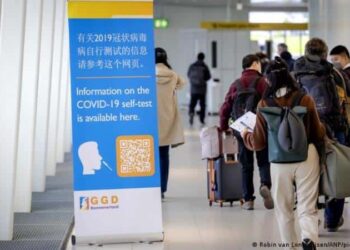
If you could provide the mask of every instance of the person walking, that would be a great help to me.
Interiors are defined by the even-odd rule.
[[[345,46],[341,45],[338,45],[333,48],[330,52],[330,59],[336,69],[338,69],[342,74],[344,78],[346,85],[346,91],[348,96],[350,96],[350,55],[348,50]]]
[[[195,114],[195,108],[199,100],[200,107],[199,116],[201,124],[204,125],[205,123],[206,101],[207,86],[207,82],[211,77],[211,75],[208,66],[204,63],[205,54],[201,52],[197,57],[197,61],[190,65],[189,69],[187,74],[191,84],[191,96],[189,108],[189,122],[192,126]]]
[[[299,106],[303,106],[308,108],[303,120],[307,138],[308,148],[307,158],[305,161],[293,163],[271,163],[272,190],[272,194],[275,206],[275,213],[278,222],[280,234],[283,242],[289,245],[289,249],[297,249],[299,241],[295,230],[294,201],[295,184],[298,200],[297,212],[301,233],[302,245],[304,250],[314,250],[318,241],[318,216],[317,205],[320,172],[319,155],[316,149],[315,145],[322,145],[325,134],[325,129],[321,123],[312,97],[306,95],[302,96],[297,84],[288,72],[288,65],[278,56],[267,68],[268,87],[260,103],[259,101],[256,121],[256,126],[253,132],[243,131],[242,135],[245,146],[249,149],[258,151],[263,150],[272,145],[268,145],[267,123],[259,108],[270,106],[271,100],[276,103],[281,107],[290,107],[299,94],[301,98]]]
[[[327,61],[328,49],[327,45],[321,38],[312,38],[305,44],[305,56],[298,59],[295,63],[293,73],[300,86],[312,95],[315,101],[318,114],[326,129],[327,136],[332,139],[336,139],[341,144],[346,144],[346,133],[348,126],[346,114],[343,104],[344,99],[340,98],[340,92],[346,93],[344,79],[338,71],[334,69],[333,65]],[[324,216],[324,227],[330,232],[335,232],[344,224],[343,212],[345,199],[330,199],[326,204]]]
[[[229,118],[237,119],[247,111],[251,111],[255,112],[256,106],[258,102],[261,98],[267,86],[265,79],[261,73],[261,63],[259,57],[253,53],[244,57],[242,61],[242,65],[243,71],[241,77],[233,82],[230,88],[226,95],[225,100],[220,110],[220,127],[223,132],[229,129]],[[254,193],[253,175],[254,171],[254,151],[250,150],[246,148],[239,134],[235,133],[236,136],[239,142],[239,160],[242,165],[243,200],[241,206],[243,209],[250,210],[254,210],[254,202],[255,198]],[[260,194],[264,200],[264,204],[267,209],[272,209],[274,206],[270,191],[271,186],[270,165],[268,159],[268,153],[266,149],[262,151],[257,151],[256,154],[260,177],[261,186],[260,187]],[[252,93],[244,98],[244,93],[248,93]]]
[[[283,43],[279,43],[277,46],[277,52],[280,57],[287,63],[289,71],[291,71],[293,70],[293,66],[295,61],[292,56],[292,54],[288,51],[288,47],[287,44]]]
[[[169,175],[169,148],[178,146],[184,143],[184,132],[177,101],[177,97],[176,92],[184,86],[185,82],[176,72],[174,72],[169,64],[166,51],[162,48],[156,48],[155,51],[156,73],[157,92],[158,110],[158,119],[159,141],[160,170],[161,174],[161,192],[162,198],[164,198],[164,194],[167,190],[168,179]]]

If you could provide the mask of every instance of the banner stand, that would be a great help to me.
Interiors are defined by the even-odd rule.
[[[107,244],[131,242],[145,242],[162,241],[164,237],[162,221],[157,115],[157,99],[155,74],[153,4],[153,0],[125,0],[93,1],[69,0],[68,4],[70,51],[73,145],[75,234],[72,238],[72,244]]]

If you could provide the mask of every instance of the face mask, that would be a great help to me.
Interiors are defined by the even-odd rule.
[[[343,68],[341,64],[338,62],[334,62],[333,64],[335,68],[340,69],[342,69]]]

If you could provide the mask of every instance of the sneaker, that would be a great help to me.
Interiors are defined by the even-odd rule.
[[[260,187],[260,195],[262,196],[264,203],[265,208],[268,209],[273,209],[274,207],[274,203],[272,198],[271,193],[269,189],[266,185],[264,185]]]
[[[334,232],[338,231],[338,230],[344,223],[344,219],[342,216],[339,221],[337,226],[335,227],[329,227],[326,222],[326,219],[324,223],[324,228],[327,229],[328,232]]]
[[[308,239],[304,239],[302,243],[303,250],[316,250],[316,246],[314,242],[312,240]]]
[[[247,201],[241,200],[241,208],[245,210],[254,210],[254,201]]]

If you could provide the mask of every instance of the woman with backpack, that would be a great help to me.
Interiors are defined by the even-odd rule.
[[[172,70],[170,65],[169,65],[166,51],[162,48],[156,48],[155,51],[156,71],[157,91],[158,113],[159,146],[160,167],[161,177],[161,195],[164,199],[164,194],[167,190],[167,186],[169,173],[169,150],[170,146],[174,147],[184,143],[184,132],[178,107],[176,91],[184,86],[185,82],[179,75]]]
[[[275,206],[275,211],[281,236],[283,243],[288,243],[290,249],[297,249],[299,241],[296,232],[294,222],[294,182],[296,186],[298,201],[297,209],[299,222],[301,230],[301,236],[303,249],[316,249],[316,242],[318,242],[318,212],[316,207],[318,196],[320,171],[319,156],[317,151],[315,145],[321,145],[325,135],[325,130],[319,119],[313,99],[310,96],[301,94],[301,90],[298,89],[297,85],[289,73],[287,64],[280,58],[276,57],[267,68],[266,72],[268,81],[268,86],[260,103],[259,101],[256,122],[256,126],[253,132],[243,131],[242,134],[246,147],[258,151],[269,146],[269,160],[271,161],[271,153],[277,153],[276,148],[272,148],[270,138],[272,132],[268,129],[273,125],[268,123],[261,111],[266,107],[272,106],[281,107],[281,110],[286,110],[286,107],[292,108],[296,99],[300,102],[295,105],[300,107],[307,111],[300,122],[304,125],[300,134],[305,133],[307,138],[305,160],[296,162],[282,159],[279,163],[271,162],[272,193]]]

